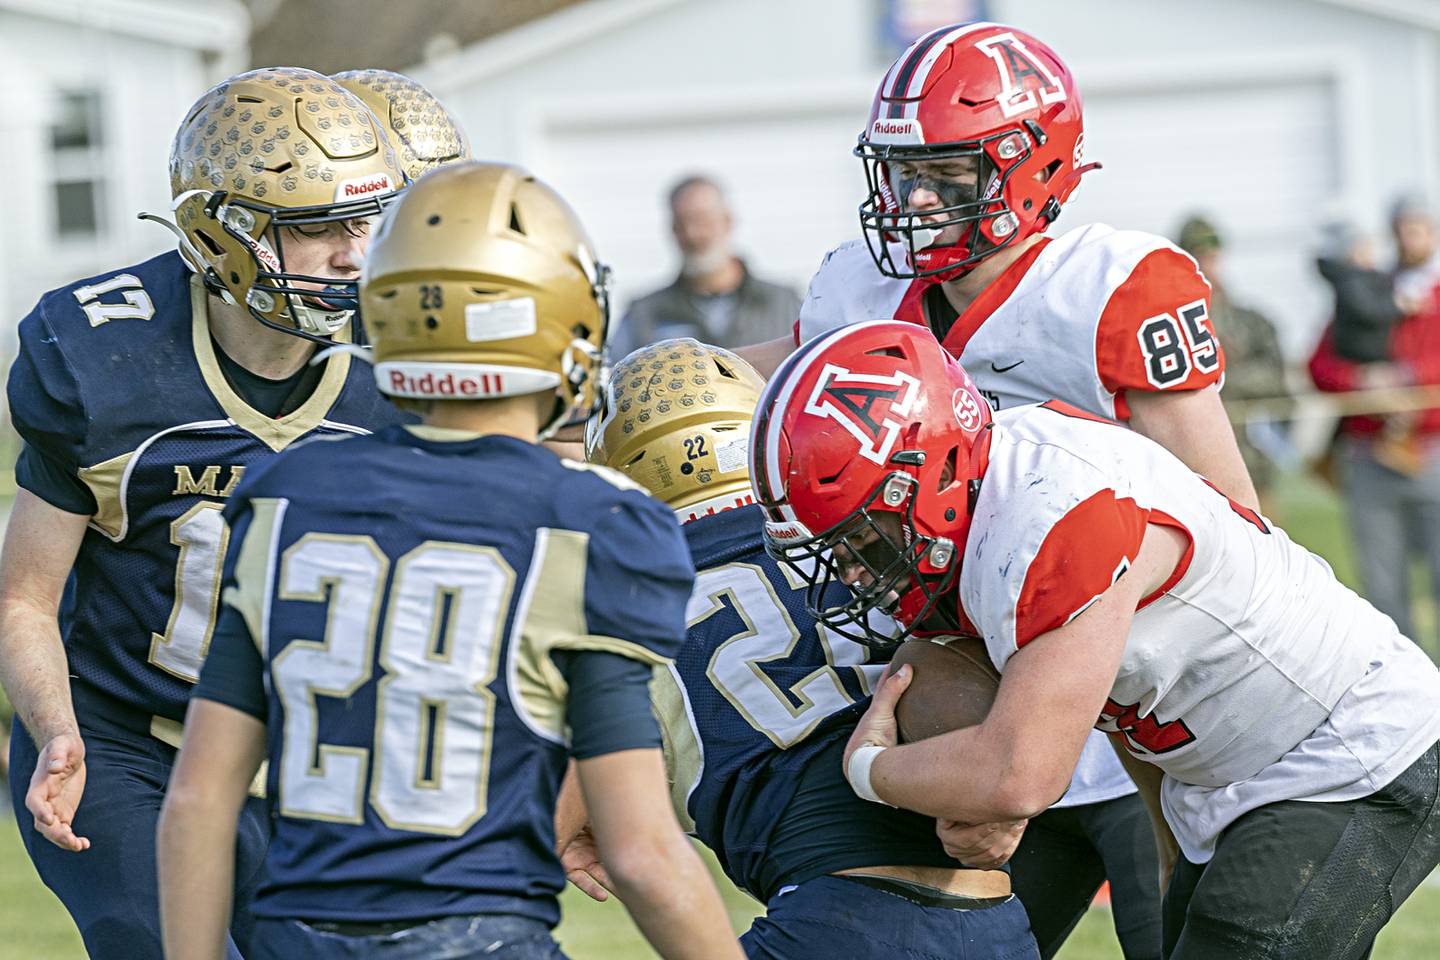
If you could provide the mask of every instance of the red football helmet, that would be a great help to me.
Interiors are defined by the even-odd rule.
[[[964,274],[983,258],[1040,231],[1054,221],[1083,174],[1099,164],[1082,165],[1083,123],[1081,96],[1067,67],[1048,46],[1027,33],[1002,25],[984,22],[944,27],[920,37],[890,67],[876,95],[869,122],[854,151],[864,163],[870,193],[860,207],[861,227],[879,269],[889,277],[953,279]],[[916,189],[929,189],[937,199],[925,209],[913,209],[910,198]],[[908,262],[899,265],[890,244],[902,243]],[[966,171],[958,181],[943,172],[947,162]]]
[[[955,627],[955,606],[937,604],[954,586],[979,484],[988,463],[992,411],[960,364],[946,353],[926,327],[899,321],[877,321],[848,326],[809,341],[790,357],[767,384],[753,420],[750,454],[752,484],[767,515],[765,535],[768,550],[809,582],[807,602],[815,618],[845,636],[875,646],[892,646],[934,613],[948,618],[945,627]],[[829,583],[843,580],[842,568],[864,567],[852,601],[839,609],[818,606]],[[870,611],[891,612],[906,630],[899,637],[868,627]]]

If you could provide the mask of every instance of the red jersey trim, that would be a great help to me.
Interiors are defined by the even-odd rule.
[[[1129,405],[1123,400],[1126,390],[1154,391],[1199,389],[1222,380],[1225,358],[1209,317],[1210,286],[1189,256],[1168,247],[1151,251],[1138,262],[1106,302],[1097,323],[1094,344],[1096,367],[1102,386],[1116,397],[1115,406],[1118,419],[1129,419]]]
[[[1130,566],[1138,554],[1150,513],[1133,499],[1117,497],[1115,490],[1104,488],[1068,510],[1049,530],[1025,572],[1013,615],[1016,649],[1071,620],[1107,591]]]
[[[1182,522],[1161,510],[1151,509],[1149,523],[1172,527],[1184,533],[1188,541],[1187,548],[1169,577],[1161,586],[1141,600],[1136,609],[1141,610],[1171,590],[1186,575],[1193,559],[1195,540],[1194,535]]]
[[[1031,247],[987,286],[955,321],[941,344],[952,357],[960,358],[969,341],[989,317],[1008,299],[1045,247],[1052,241],[1046,236]],[[895,311],[895,318],[929,327],[929,321],[924,309],[924,295],[935,281],[917,280],[910,284]]]

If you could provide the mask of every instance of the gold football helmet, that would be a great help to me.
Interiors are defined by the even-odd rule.
[[[175,224],[143,214],[173,229],[180,239],[180,250],[211,291],[230,302],[243,304],[264,324],[319,341],[338,332],[352,317],[356,300],[355,282],[293,273],[285,268],[285,230],[325,230],[340,222],[349,231],[362,231],[405,182],[395,151],[374,115],[354,94],[323,75],[302,68],[274,67],[240,73],[204,93],[189,110],[175,137],[169,160]]]
[[[482,399],[555,391],[555,413],[541,434],[547,436],[562,424],[589,416],[596,404],[598,373],[608,321],[608,269],[596,261],[591,242],[574,212],[553,189],[513,165],[464,161],[444,165],[420,178],[382,220],[367,255],[361,279],[362,315],[372,344],[378,388],[392,397],[419,399]]]
[[[746,460],[751,423],[764,381],[750,365],[732,352],[686,338],[665,340],[629,354],[611,371],[600,413],[587,424],[586,459],[620,471],[676,510],[682,522],[753,502]]]
[[[400,162],[408,180],[412,181],[441,164],[470,158],[470,151],[463,133],[455,119],[439,100],[418,82],[402,74],[380,69],[363,69],[333,74],[331,78],[359,97],[385,125],[393,144],[400,153]]]

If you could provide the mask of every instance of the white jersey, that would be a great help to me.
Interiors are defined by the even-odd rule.
[[[1230,501],[1156,443],[1053,401],[999,414],[960,574],[961,605],[1000,670],[1024,644],[1074,618],[1120,577],[1137,554],[1148,523],[1171,525],[1187,535],[1191,545],[1170,580],[1138,609],[1098,728],[1123,734],[1130,751],[1166,772],[1162,796],[1165,814],[1188,860],[1207,862],[1220,831],[1249,809],[1283,800],[1344,800],[1367,796],[1389,783],[1440,738],[1440,674],[1425,654],[1399,634],[1394,623],[1336,580],[1328,565],[1249,509]]]
[[[998,277],[949,327],[936,313],[933,282],[891,279],[879,273],[863,240],[843,244],[827,255],[811,282],[797,325],[797,344],[836,328],[864,321],[899,319],[931,326],[997,409],[1055,398],[1106,418],[1128,420],[1125,392],[1199,388],[1220,380],[1224,360],[1208,320],[1209,286],[1190,257],[1156,235],[1091,224],[1039,242]]]
[[[995,280],[944,332],[941,343],[959,360],[994,408],[1001,409],[1056,398],[1106,418],[1128,419],[1126,390],[1194,389],[1219,380],[1224,361],[1208,322],[1209,287],[1192,259],[1158,236],[1093,224],[1039,242]],[[943,330],[943,322],[926,317],[938,304],[926,305],[927,290],[937,295],[933,282],[890,279],[879,272],[863,240],[843,244],[828,254],[812,280],[797,323],[797,344],[844,325],[873,320],[901,319]],[[1088,742],[1069,789],[1057,807],[1095,803],[1132,793],[1135,789],[1103,735],[1095,735]]]

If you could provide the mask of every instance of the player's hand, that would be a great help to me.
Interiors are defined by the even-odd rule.
[[[911,682],[915,671],[907,663],[892,675],[891,670],[888,666],[873,696],[870,706],[859,721],[849,740],[845,749],[842,769],[848,770],[851,756],[860,747],[868,745],[891,747],[898,743],[898,722],[895,715],[896,704]]]
[[[966,866],[982,869],[995,869],[1007,862],[1016,850],[1028,821],[1024,820],[979,824],[966,824],[942,818],[937,821],[936,832],[947,854]]]
[[[588,896],[599,902],[605,902],[613,890],[612,882],[599,858],[598,847],[587,823],[561,853],[560,859],[568,880]]]
[[[72,829],[73,820],[84,791],[86,776],[84,743],[78,734],[62,734],[51,739],[40,751],[25,799],[26,808],[33,814],[35,828],[48,840],[62,849],[78,852],[89,849],[90,839],[77,836]]]

